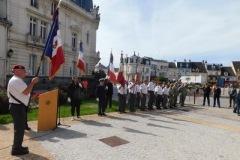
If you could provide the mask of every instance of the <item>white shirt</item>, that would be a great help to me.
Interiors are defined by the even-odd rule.
[[[154,91],[155,90],[155,86],[153,82],[149,82],[148,85],[148,90],[150,91]]]
[[[136,84],[135,86],[133,82],[130,82],[129,87],[128,85],[129,93],[136,94]]]
[[[147,85],[144,83],[140,85],[140,89],[141,93],[146,94],[147,94]]]
[[[125,83],[125,87],[121,87],[123,86],[120,84],[117,85],[118,93],[120,93],[122,95],[127,94],[127,85]]]
[[[18,102],[11,97],[13,96],[10,96],[9,92],[16,98],[22,102],[27,106],[28,105],[29,97],[30,99],[30,94],[26,95],[25,95],[22,93],[27,87],[26,83],[20,78],[19,77],[14,75],[9,81],[7,89],[7,94],[9,98],[9,103],[13,103],[18,104],[20,103]]]
[[[157,93],[157,95],[162,95],[163,94],[163,90],[161,86],[159,85],[158,84],[155,88],[155,93]]]
[[[169,95],[169,89],[165,87],[163,89],[163,94],[165,95]]]
[[[138,83],[136,86],[136,93],[140,92],[140,85]]]

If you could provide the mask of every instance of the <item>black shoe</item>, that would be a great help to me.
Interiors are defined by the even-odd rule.
[[[108,116],[104,113],[102,113],[102,116]]]
[[[25,126],[25,130],[30,131],[31,129],[31,128],[27,126],[26,128]]]
[[[24,147],[20,148],[13,148],[11,152],[11,155],[22,155],[30,153],[29,152],[29,150],[27,149],[23,149]]]
[[[98,114],[98,116],[102,116],[102,114]]]
[[[233,110],[233,113],[237,113],[237,112]]]
[[[147,111],[144,109],[139,109],[142,111]]]
[[[25,147],[22,146],[18,147],[12,147],[12,150],[28,150],[28,147]]]
[[[120,114],[122,114],[122,112],[117,112]]]
[[[124,112],[121,113],[128,113],[124,111]]]
[[[231,106],[232,105],[228,106],[231,107]]]

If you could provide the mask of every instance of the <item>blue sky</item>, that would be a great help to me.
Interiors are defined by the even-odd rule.
[[[109,62],[111,50],[111,48],[114,56],[114,67],[119,67],[119,62],[121,51],[126,55],[131,56],[134,52],[139,53],[141,57],[146,56],[156,59],[166,60],[172,63],[174,60],[181,61],[185,59],[193,61],[200,61],[204,60],[210,63],[221,63],[225,66],[230,66],[232,61],[240,61],[240,0],[144,0],[92,0],[98,6],[101,19],[99,27],[97,31],[97,46],[96,50],[101,52],[101,63],[107,66]]]

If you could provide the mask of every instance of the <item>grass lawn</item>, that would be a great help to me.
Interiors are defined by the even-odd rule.
[[[80,115],[86,115],[97,114],[98,112],[98,103],[95,99],[93,100],[87,100],[83,101],[81,106],[80,109]],[[68,103],[65,104],[60,106],[60,117],[70,117],[71,115],[70,108],[70,104]],[[33,121],[38,119],[38,109],[36,108],[30,108],[28,111],[28,121]],[[0,124],[6,124],[14,122],[10,114],[0,114]],[[118,103],[117,101],[113,101],[112,104],[112,108],[108,108],[106,109],[106,113],[113,112],[117,112],[118,110]]]

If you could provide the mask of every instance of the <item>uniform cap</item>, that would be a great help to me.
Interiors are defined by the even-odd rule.
[[[14,64],[13,69],[25,69],[25,67],[21,65],[15,65]]]
[[[105,78],[100,78],[99,81],[105,81]]]

